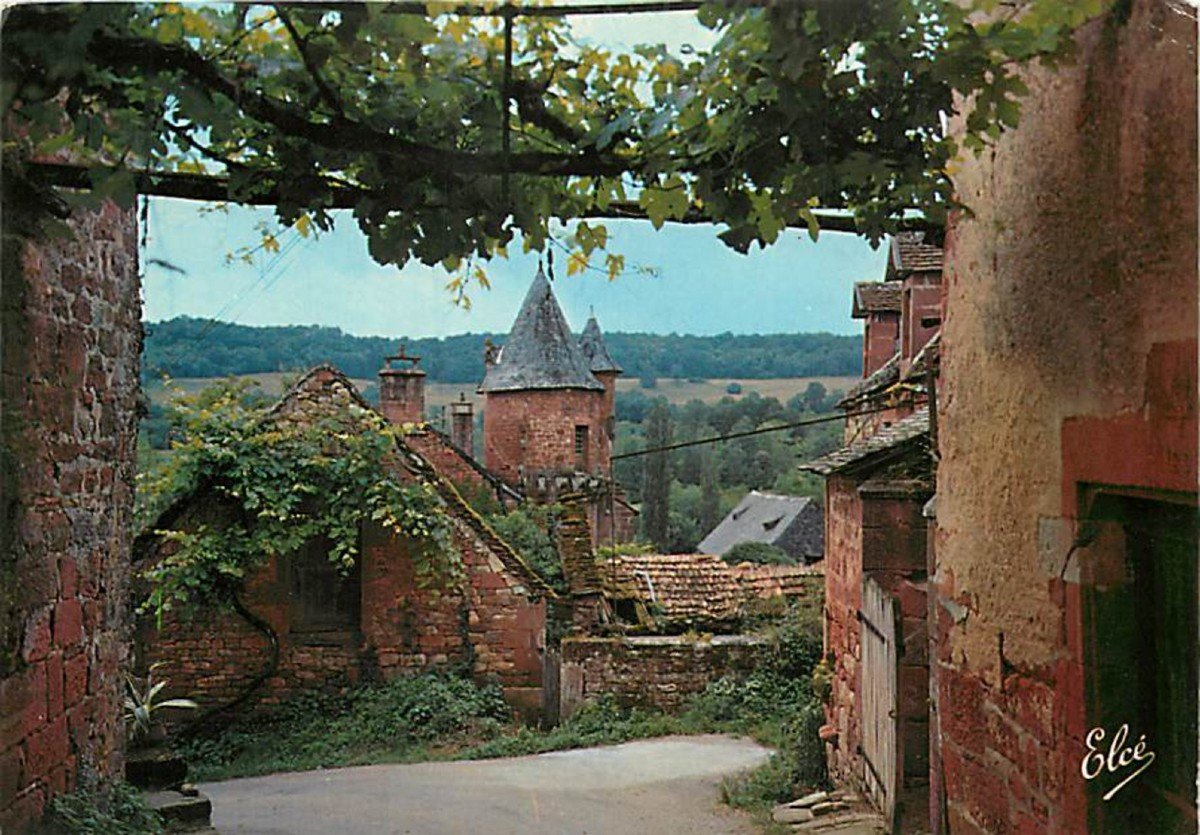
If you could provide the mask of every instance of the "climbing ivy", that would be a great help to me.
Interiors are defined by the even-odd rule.
[[[353,403],[309,408],[294,413],[268,410],[250,398],[248,382],[230,380],[191,395],[177,395],[171,409],[172,435],[171,452],[159,466],[138,476],[139,520],[151,541],[168,543],[142,572],[150,590],[142,608],[160,613],[180,605],[229,601],[249,571],[270,557],[286,557],[314,538],[322,537],[330,543],[329,559],[348,571],[359,557],[361,528],[367,520],[410,540],[418,579],[426,585],[440,584],[461,574],[461,558],[452,545],[449,526],[436,491],[422,481],[403,482],[395,476],[403,467],[396,441],[403,432],[376,413]]]

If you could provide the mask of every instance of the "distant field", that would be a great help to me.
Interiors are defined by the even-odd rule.
[[[830,392],[849,389],[859,378],[851,376],[839,377],[813,377],[756,379],[723,378],[695,382],[683,379],[660,378],[655,388],[649,389],[640,388],[639,381],[633,378],[618,380],[618,391],[640,391],[650,397],[666,397],[671,403],[683,404],[695,398],[709,404],[727,396],[726,387],[731,382],[741,383],[743,396],[753,391],[764,397],[773,397],[783,402],[805,390],[811,382],[820,382]],[[460,393],[480,407],[483,397],[475,393],[476,384],[429,382],[426,388],[427,407],[440,407],[459,399]],[[243,377],[256,381],[264,393],[273,396],[281,394],[286,384],[296,379],[297,373],[276,373],[247,374]],[[224,378],[182,378],[172,381],[175,385],[189,392],[195,392]],[[161,384],[154,382],[147,385],[147,392],[154,401],[162,401],[166,396]],[[355,379],[354,382],[361,392],[376,384],[376,380]]]

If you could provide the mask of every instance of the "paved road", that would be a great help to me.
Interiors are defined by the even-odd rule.
[[[201,785],[213,803],[213,825],[224,835],[400,835],[497,835],[533,833],[537,835],[709,835],[754,832],[748,818],[721,805],[717,788],[721,778],[761,764],[770,753],[752,741],[719,736],[698,736],[639,741],[611,747],[576,750],[502,760],[369,766],[251,778]]]

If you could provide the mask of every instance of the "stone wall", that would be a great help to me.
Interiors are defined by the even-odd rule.
[[[716,636],[703,640],[682,636],[646,636],[619,638],[567,637],[561,642],[560,716],[567,719],[583,702],[603,694],[613,694],[622,706],[678,711],[685,707],[691,697],[703,691],[706,685],[727,673],[746,673],[753,669],[769,650],[769,644],[750,636]]]
[[[512,484],[525,484],[525,477],[541,472],[570,472],[607,473],[610,461],[610,440],[606,429],[605,392],[568,389],[487,393],[484,411],[484,464],[491,470]],[[587,468],[577,468],[574,447],[576,425],[587,426],[589,443]]]
[[[452,520],[454,544],[463,555],[467,579],[462,585],[421,587],[414,573],[410,542],[371,526],[364,530],[361,576],[361,621],[356,629],[311,634],[297,628],[289,588],[278,560],[269,561],[247,579],[240,597],[245,609],[268,624],[279,640],[278,668],[263,683],[247,707],[275,704],[304,690],[337,688],[377,676],[388,678],[451,663],[470,662],[478,679],[499,682],[513,704],[525,713],[540,706],[546,603],[530,598],[525,587],[507,571],[487,545],[467,524]],[[161,676],[170,679],[169,694],[193,697],[204,708],[223,706],[244,693],[255,678],[271,667],[271,644],[264,632],[233,610],[167,618],[160,631],[147,619],[138,641],[144,664],[162,662]]]
[[[1105,484],[1151,498],[1196,501],[1197,159],[1195,21],[1167,2],[1136,0],[1081,31],[1077,60],[1055,71],[1031,70],[1020,125],[954,175],[958,193],[974,214],[955,223],[948,241],[939,423],[935,677],[945,797],[934,799],[935,825],[953,832],[1082,832],[1089,826],[1087,785],[1080,775],[1089,715],[1087,658],[1102,650],[1106,637],[1085,633],[1086,547],[1078,521],[1086,491]],[[1115,798],[1127,805],[1146,781],[1144,774]]]
[[[921,512],[929,490],[918,482],[842,476],[827,478],[827,545],[825,565],[825,651],[832,668],[831,690],[826,704],[828,768],[835,779],[853,784],[861,782],[863,776],[861,697],[863,690],[860,612],[864,577],[870,577],[899,602],[901,616],[898,731],[903,753],[904,787],[925,786],[928,766],[928,679],[925,578],[926,570],[926,524]],[[924,813],[923,799],[917,804]]]
[[[0,831],[17,831],[39,816],[51,795],[120,777],[123,767],[122,670],[127,638],[126,604],[141,332],[135,219],[109,202],[96,211],[77,210],[69,225],[75,237],[31,243],[11,234],[12,223],[7,217],[1,265],[3,482],[0,500],[0,799]]]

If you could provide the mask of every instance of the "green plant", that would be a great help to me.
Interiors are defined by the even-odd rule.
[[[796,560],[780,548],[771,544],[763,542],[741,542],[729,549],[723,556],[724,561],[732,565],[736,565],[745,562],[767,565],[794,565]]]
[[[420,582],[429,585],[461,574],[461,557],[453,547],[440,500],[430,484],[401,482],[393,475],[400,466],[395,439],[404,430],[390,425],[381,415],[352,403],[316,403],[298,414],[274,413],[248,400],[245,381],[230,380],[174,400],[169,414],[175,436],[170,456],[156,469],[138,476],[139,519],[155,536],[169,544],[161,557],[142,572],[151,590],[142,607],[160,613],[177,605],[228,602],[248,572],[269,556],[290,554],[317,536],[330,542],[329,559],[348,571],[358,556],[361,527],[365,519],[425,545],[412,551]],[[157,515],[184,494],[203,499],[204,515],[155,529]]]
[[[163,665],[159,662],[150,665],[145,679],[141,681],[132,675],[126,675],[126,693],[124,701],[125,713],[125,720],[131,728],[135,739],[150,736],[158,713],[165,709],[195,709],[199,706],[193,700],[184,698],[158,699],[158,695],[169,682],[168,678],[154,681],[154,671]]]
[[[163,819],[146,805],[140,792],[129,784],[121,782],[106,790],[82,790],[57,796],[47,805],[46,828],[51,832],[67,835],[159,835],[165,831]]]

